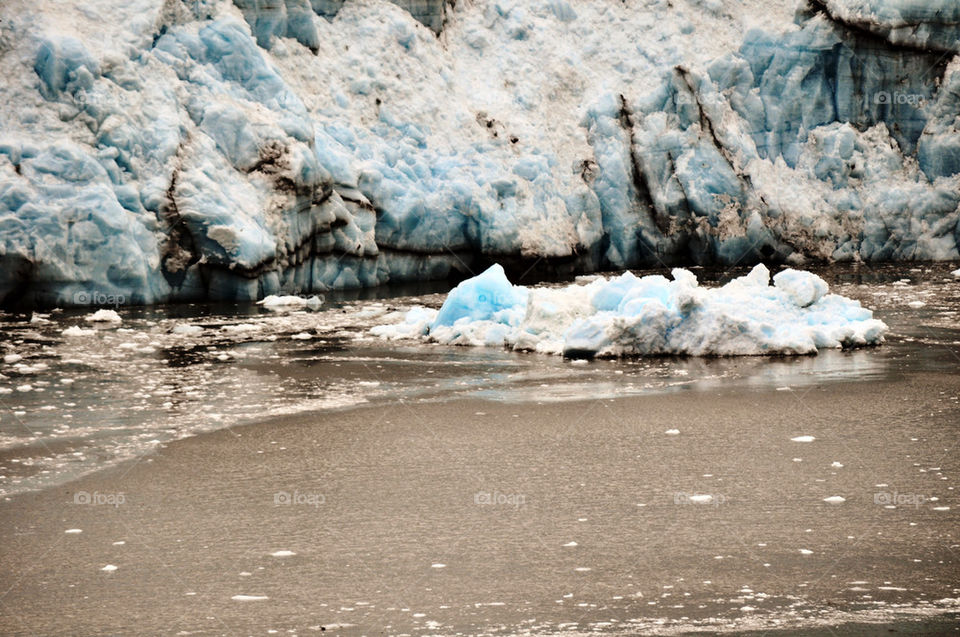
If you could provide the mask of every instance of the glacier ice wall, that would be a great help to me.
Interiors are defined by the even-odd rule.
[[[897,0],[809,0],[794,13],[758,0],[634,0],[610,4],[568,0],[396,0],[105,0],[95,3],[11,0],[0,6],[0,101],[0,305],[81,305],[106,294],[133,303],[202,299],[253,299],[280,292],[306,292],[466,274],[497,260],[516,274],[662,264],[824,260],[955,259],[960,238],[960,52],[956,3]]]

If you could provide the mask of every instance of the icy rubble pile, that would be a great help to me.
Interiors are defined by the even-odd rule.
[[[808,0],[792,25],[782,9],[760,0],[644,0],[627,4],[561,0],[480,0],[462,4],[435,0],[105,0],[95,3],[11,0],[0,5],[0,102],[0,305],[78,305],[103,296],[139,303],[202,299],[245,299],[440,277],[495,261],[522,272],[531,265],[570,272],[658,264],[826,260],[957,259],[960,236],[960,5],[950,0]],[[744,28],[752,15],[765,30]]]
[[[598,278],[586,284],[575,284],[561,288],[527,288],[511,284],[499,264],[453,288],[439,311],[421,307],[393,315],[394,322],[372,328],[372,334],[387,339],[418,339],[445,344],[502,347],[580,358],[661,355],[690,355],[699,356],[816,354],[822,348],[854,347],[880,344],[888,327],[857,301],[830,293],[822,278],[807,272],[786,268],[771,279],[768,269],[760,264],[749,273],[718,288],[700,288],[696,276],[687,269],[673,269],[673,281],[657,274],[639,278],[629,272],[614,278]]]

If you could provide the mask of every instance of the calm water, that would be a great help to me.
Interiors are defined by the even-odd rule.
[[[81,336],[64,336],[63,329],[86,325],[80,312],[53,313],[44,318],[4,316],[1,345],[8,356],[0,381],[0,485],[6,495],[10,546],[0,551],[9,573],[0,626],[41,626],[47,632],[211,634],[399,634],[675,634],[791,628],[799,633],[849,622],[957,619],[960,600],[957,476],[960,472],[960,285],[946,265],[822,269],[834,292],[860,300],[891,326],[887,344],[878,348],[794,358],[660,359],[580,362],[497,350],[385,343],[367,335],[386,313],[415,304],[440,305],[443,294],[329,301],[318,311],[275,313],[250,305],[120,309],[124,324]],[[224,428],[116,475],[101,488],[127,494],[122,507],[64,505],[14,516],[17,493],[43,488],[150,451],[169,440]],[[291,412],[304,414],[299,426],[233,428]],[[322,505],[277,506],[277,492],[323,495]],[[203,327],[192,337],[172,332],[183,323]],[[701,278],[716,282],[731,275],[700,271]],[[219,461],[221,474],[207,472],[206,459]],[[106,563],[120,565],[109,577],[99,570]],[[315,411],[333,412],[335,418],[308,418]],[[638,395],[637,401],[595,400]],[[21,625],[3,614],[15,608]],[[184,459],[197,475],[183,476]]]
[[[360,300],[328,299],[319,311],[273,312],[254,305],[196,305],[155,308],[117,308],[124,321],[121,326],[95,327],[83,320],[89,312],[59,311],[33,317],[0,314],[0,347],[7,360],[0,367],[0,496],[63,482],[82,473],[142,454],[158,444],[181,437],[289,413],[342,408],[397,399],[434,401],[467,396],[499,401],[560,401],[591,397],[710,389],[738,384],[758,386],[795,386],[824,381],[863,381],[893,375],[909,369],[956,370],[960,348],[960,281],[950,278],[951,265],[931,264],[915,266],[834,267],[817,271],[831,283],[831,291],[860,300],[891,326],[887,347],[849,352],[827,351],[816,357],[597,361],[585,366],[549,356],[493,350],[385,343],[366,333],[387,312],[417,304],[440,306],[444,294],[411,296]],[[720,283],[741,272],[697,271],[703,281]],[[174,326],[199,325],[203,332],[189,336],[173,333]],[[62,331],[73,326],[97,330],[90,336],[65,336]]]

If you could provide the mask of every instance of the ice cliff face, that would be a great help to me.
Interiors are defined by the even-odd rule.
[[[451,2],[434,0],[109,0],[65,6],[52,0],[10,0],[0,7],[0,101],[0,304],[82,304],[110,294],[140,303],[195,299],[252,299],[279,292],[305,292],[466,273],[496,259],[514,270],[584,270],[657,264],[957,258],[960,233],[960,6],[951,1],[918,3],[906,0],[809,0],[795,16],[757,0],[656,0],[598,3],[552,0]]]

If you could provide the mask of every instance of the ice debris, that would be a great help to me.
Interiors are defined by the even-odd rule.
[[[394,323],[372,327],[372,334],[389,339],[422,339],[444,344],[501,347],[581,358],[658,355],[694,355],[698,356],[815,354],[820,349],[882,344],[887,326],[857,301],[829,293],[827,284],[815,274],[789,269],[777,274],[770,285],[770,272],[761,263],[748,274],[717,288],[701,287],[694,273],[684,269],[673,269],[672,280],[660,275],[639,277],[629,272],[610,278],[598,277],[587,283],[575,283],[565,287],[525,287],[512,285],[499,264],[460,284],[450,292],[439,311],[417,306],[404,314],[394,313]]]

